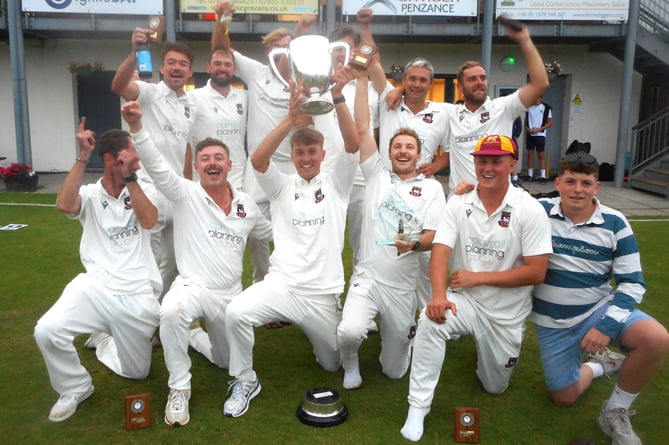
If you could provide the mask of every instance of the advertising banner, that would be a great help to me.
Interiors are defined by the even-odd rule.
[[[361,0],[342,0],[342,10],[344,15],[356,15],[357,11],[364,7],[368,7],[372,9],[375,15],[409,16],[477,16],[477,11],[478,1],[468,0],[379,0],[375,1]]]
[[[22,11],[27,12],[70,13],[94,14],[137,15],[163,15],[163,0],[22,0]]]
[[[241,13],[266,14],[284,14],[288,15],[309,13],[318,14],[318,0],[234,0],[233,4],[236,12]],[[218,0],[180,0],[180,4],[181,12],[202,13],[214,12],[213,8]]]
[[[628,21],[629,0],[497,0],[496,7],[496,15],[505,14],[515,19],[522,20],[552,20],[575,21]]]

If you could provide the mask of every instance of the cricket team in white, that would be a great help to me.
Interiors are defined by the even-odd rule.
[[[280,60],[278,72],[231,49],[225,21],[214,28],[207,86],[185,93],[184,84],[192,74],[192,53],[182,45],[167,45],[160,70],[164,78],[157,86],[133,78],[136,46],[146,41],[148,31],[137,27],[132,36],[133,50],[120,66],[111,88],[127,101],[120,112],[130,131],[112,130],[97,138],[81,121],[77,135],[80,152],[58,196],[58,208],[83,224],[80,256],[86,272],[77,276],[35,326],[35,337],[46,364],[52,386],[60,396],[48,417],[54,423],[68,419],[94,391],[91,377],[82,366],[72,340],[78,335],[90,334],[85,347],[94,348],[99,360],[119,375],[140,380],[148,376],[153,336],[157,328],[169,375],[165,423],[181,427],[190,421],[191,375],[190,346],[234,377],[223,409],[226,416],[239,418],[262,389],[253,365],[254,329],[268,323],[289,322],[302,330],[311,343],[318,363],[329,373],[344,368],[343,388],[356,389],[364,384],[357,355],[372,320],[378,320],[381,339],[380,363],[385,376],[399,380],[410,370],[407,420],[400,432],[406,440],[420,441],[446,355],[447,341],[470,334],[477,347],[477,375],[485,392],[504,393],[520,355],[525,323],[533,308],[533,286],[543,283],[556,240],[554,218],[580,223],[572,213],[578,203],[596,203],[597,175],[581,168],[592,160],[564,158],[556,184],[564,217],[511,184],[510,175],[515,172],[518,150],[510,135],[513,123],[549,86],[542,60],[525,28],[507,30],[528,61],[529,83],[507,98],[489,99],[485,69],[476,62],[466,62],[457,73],[464,104],[454,105],[426,101],[435,74],[429,61],[417,58],[407,64],[400,89],[386,85],[378,59],[366,70],[337,67],[328,96],[335,110],[316,117],[299,112],[304,98]],[[600,414],[599,425],[615,444],[641,444],[629,421],[629,407],[652,374],[644,380],[632,376],[644,353],[657,372],[669,347],[669,334],[657,321],[635,309],[645,288],[640,268],[627,287],[641,291],[634,298],[612,297],[614,289],[604,286],[598,300],[589,289],[587,297],[617,317],[598,332],[586,331],[577,363],[588,379],[620,372],[619,383]],[[343,308],[340,298],[345,286],[342,252],[350,196],[356,197],[352,226],[359,228],[354,266]],[[95,144],[106,168],[97,184],[81,185],[82,177]],[[244,250],[254,244],[254,284],[243,290],[241,278]],[[178,275],[172,279],[159,273],[165,243],[172,244]],[[572,404],[579,394],[566,397],[573,380],[548,386],[558,406]],[[292,34],[280,28],[264,38],[267,51],[288,46]],[[362,9],[358,15],[362,41],[371,44],[371,9]],[[441,184],[430,176],[450,166],[448,202]],[[248,92],[229,87],[235,72],[248,84]],[[216,11],[225,16],[235,11],[228,0],[217,3]],[[636,353],[633,359],[608,349],[609,342]],[[552,306],[538,306],[542,314],[561,313],[553,297]],[[151,236],[161,232],[171,238],[151,247]],[[306,15],[297,28],[308,29],[314,20]],[[636,340],[653,335],[654,349]],[[378,112],[380,145],[372,134]],[[269,258],[268,242],[271,238],[275,247]]]

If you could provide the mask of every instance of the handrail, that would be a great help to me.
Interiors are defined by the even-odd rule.
[[[630,176],[649,166],[654,162],[669,153],[669,108],[666,108],[635,125],[632,129],[631,143],[632,147],[630,171]]]

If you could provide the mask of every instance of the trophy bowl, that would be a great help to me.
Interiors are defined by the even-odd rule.
[[[303,423],[311,426],[322,427],[336,426],[344,422],[348,416],[348,412],[347,408],[344,404],[338,391],[332,388],[320,387],[315,387],[306,391],[303,401],[297,408],[297,417]]]
[[[285,85],[289,86],[288,82],[281,76],[277,67],[275,58],[282,55],[288,58],[291,78],[308,98],[300,106],[301,112],[311,115],[325,114],[331,111],[334,107],[330,99],[322,96],[329,91],[333,85],[330,80],[334,72],[335,67],[332,56],[332,51],[338,48],[344,49],[347,53],[344,60],[348,61],[350,54],[350,47],[344,42],[337,42],[329,43],[327,38],[317,35],[307,35],[293,39],[290,43],[288,48],[279,48],[272,50],[269,54],[270,65],[275,74]]]

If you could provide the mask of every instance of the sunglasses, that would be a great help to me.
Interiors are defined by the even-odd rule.
[[[597,161],[595,157],[587,153],[583,152],[575,152],[577,153],[572,153],[564,155],[561,160],[568,163],[581,162],[587,164],[597,164]]]

